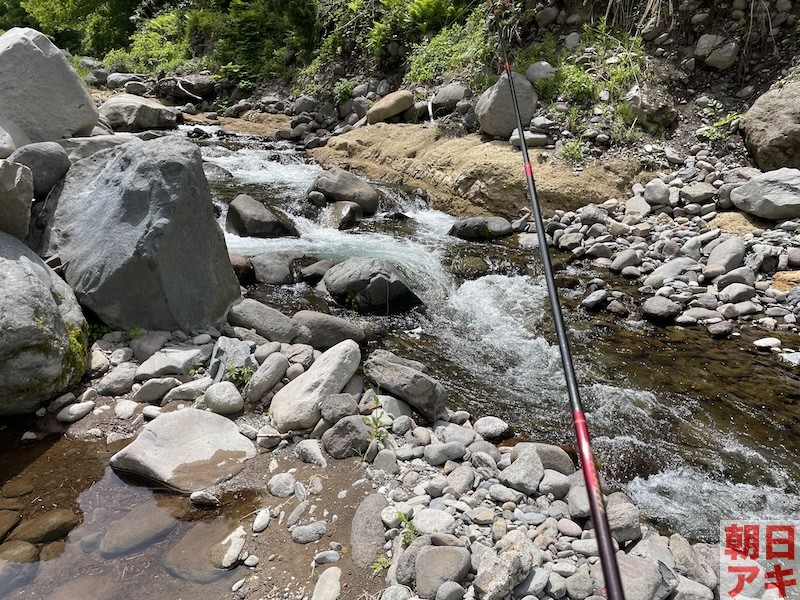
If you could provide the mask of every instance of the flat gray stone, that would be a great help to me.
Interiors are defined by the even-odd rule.
[[[189,493],[203,489],[232,477],[242,470],[244,461],[255,456],[256,450],[252,442],[240,434],[237,425],[225,417],[209,412],[189,408],[161,415],[146,426],[132,443],[111,458],[111,466],[116,470],[144,477],[185,493]]]

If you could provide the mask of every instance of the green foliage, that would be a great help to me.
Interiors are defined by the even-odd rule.
[[[241,366],[239,367],[230,366],[226,368],[225,379],[226,380],[234,384],[239,389],[243,388],[250,380],[253,374],[253,368]]]
[[[562,151],[562,155],[564,159],[574,162],[579,162],[583,160],[585,154],[584,151],[584,147],[581,141],[576,139],[564,144]]]
[[[334,87],[334,93],[337,104],[341,105],[352,98],[354,87],[353,83],[347,79],[343,78],[338,80]]]
[[[421,535],[421,533],[415,525],[411,521],[410,517],[402,513],[398,513],[398,517],[402,525],[403,525],[402,540],[404,546],[410,545],[413,541],[415,539]]]
[[[563,66],[559,71],[560,88],[562,92],[566,97],[574,102],[581,104],[586,102],[595,100],[598,92],[596,80],[583,68],[577,65],[568,64]]]
[[[108,53],[104,60],[106,66],[128,71],[149,73],[161,70],[172,71],[184,64],[189,56],[189,48],[184,29],[185,23],[181,14],[175,11],[160,14],[151,19],[143,21],[139,28],[131,35],[130,50],[117,49]]]
[[[88,326],[88,343],[90,346],[99,340],[103,338],[104,335],[111,332],[111,328],[103,323],[93,323]]]
[[[386,555],[382,555],[369,565],[369,567],[372,571],[374,577],[380,574],[391,566],[391,561]]]
[[[73,52],[102,56],[112,49],[125,46],[135,27],[129,18],[139,4],[138,0],[23,0],[19,3],[31,18],[38,22],[43,32],[54,37],[57,44]]]
[[[411,0],[407,8],[407,13],[412,25],[422,33],[426,33],[430,31],[437,31],[449,23],[455,15],[457,11],[450,0]]]
[[[143,334],[144,330],[140,327],[135,327],[122,333],[122,342],[128,342],[139,337]]]
[[[705,139],[709,141],[718,141],[727,138],[730,133],[730,125],[742,116],[740,113],[730,112],[713,122],[710,126],[697,132],[697,137]]]
[[[486,82],[486,65],[491,63],[494,39],[488,28],[488,23],[483,7],[474,11],[463,26],[457,23],[443,29],[429,41],[425,41],[414,47],[410,60],[410,67],[405,79],[409,82],[429,83],[441,78],[447,79],[460,77],[477,87]]]
[[[364,416],[363,420],[369,429],[371,438],[380,442],[384,442],[388,437],[388,432],[382,424],[381,420],[384,415],[383,409],[378,409],[374,415]]]
[[[38,23],[31,17],[21,5],[20,0],[0,0],[0,32],[16,27],[39,27]]]

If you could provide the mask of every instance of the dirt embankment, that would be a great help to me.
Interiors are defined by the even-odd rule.
[[[434,124],[415,125],[382,123],[361,128],[331,139],[327,146],[312,151],[313,157],[324,166],[342,166],[358,171],[373,179],[419,187],[429,193],[434,207],[457,216],[498,215],[511,219],[516,218],[528,203],[520,152],[504,141],[487,141],[477,134],[446,138]],[[641,163],[616,159],[586,164],[582,171],[574,171],[571,165],[554,157],[552,152],[531,150],[539,199],[545,214],[550,214],[556,209],[572,210],[590,203],[601,203],[611,198],[628,199],[631,184],[641,173]]]

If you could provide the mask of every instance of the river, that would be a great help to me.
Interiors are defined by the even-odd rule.
[[[752,351],[747,330],[740,339],[716,341],[701,329],[657,328],[643,322],[588,314],[576,308],[588,280],[596,276],[610,277],[585,263],[568,263],[557,255],[567,321],[595,449],[608,483],[627,492],[655,524],[693,539],[716,541],[720,518],[789,518],[800,510],[797,419],[798,374],[775,356]],[[326,228],[300,216],[303,195],[321,168],[288,145],[252,143],[203,146],[204,158],[232,172],[234,180],[213,186],[218,199],[228,201],[243,191],[288,213],[301,233],[301,238],[258,239],[226,234],[229,250],[247,255],[296,249],[319,259],[338,261],[355,256],[373,256],[392,261],[408,276],[427,309],[404,317],[375,317],[387,331],[380,345],[425,362],[449,390],[452,408],[466,408],[476,415],[497,414],[513,423],[520,437],[568,445],[573,438],[563,377],[538,256],[521,251],[512,241],[496,244],[470,244],[446,235],[455,218],[428,207],[405,190],[380,185],[385,197],[411,219],[397,222],[380,213],[353,232]],[[270,285],[254,294],[291,314],[313,290],[300,284],[277,291]],[[465,257],[481,256],[488,265],[485,275],[465,280],[453,274]]]

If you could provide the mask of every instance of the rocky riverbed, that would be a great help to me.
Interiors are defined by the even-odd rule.
[[[643,338],[685,335],[736,357],[794,380],[798,299],[795,290],[800,196],[796,168],[760,172],[707,145],[645,148],[662,172],[639,176],[628,162],[573,170],[546,148],[536,151],[543,193],[551,204],[543,241],[520,211],[519,161],[509,143],[473,135],[440,140],[431,127],[376,123],[414,109],[410,92],[366,87],[346,117],[309,97],[261,99],[265,109],[292,114],[292,120],[249,117],[283,140],[299,141],[325,162],[365,167],[419,187],[407,196],[338,168],[322,170],[292,156],[296,146],[249,139],[238,145],[221,128],[193,127],[185,137],[222,142],[199,149],[179,135],[110,134],[110,129],[170,128],[197,107],[167,108],[148,98],[142,82],[101,105],[102,122],[58,51],[34,31],[14,30],[4,41],[15,51],[36,39],[43,63],[71,94],[58,133],[36,126],[36,115],[3,138],[4,232],[0,234],[6,327],[3,414],[36,413],[7,421],[0,524],[3,593],[12,598],[132,597],[336,598],[359,594],[392,598],[591,598],[605,595],[582,475],[571,453],[569,426],[555,404],[564,396],[533,254],[539,242],[554,247],[578,348],[590,346],[595,325],[638,335],[614,352],[638,352]],[[768,400],[747,390],[731,402],[742,428],[726,426],[731,405],[698,407],[697,397],[668,407],[657,392],[614,386],[615,373],[591,376],[595,367],[624,362],[581,362],[593,430],[608,475],[607,504],[627,597],[645,600],[715,598],[719,589],[719,552],[708,526],[722,516],[796,515],[796,440],[789,411],[773,420],[778,439],[764,439],[757,412],[794,398],[781,382]],[[659,522],[658,505],[641,509],[655,495],[675,514],[705,519],[693,532],[681,519]],[[674,500],[675,491],[696,486],[720,506]],[[730,487],[758,506],[731,503]],[[231,117],[260,106],[243,102],[231,107]],[[287,166],[281,180],[270,180],[273,162]],[[428,209],[430,205],[449,208],[465,221]],[[87,320],[111,327],[90,331]],[[534,116],[531,127],[551,127]],[[533,142],[550,140],[536,129]],[[198,123],[220,122],[209,113]]]

